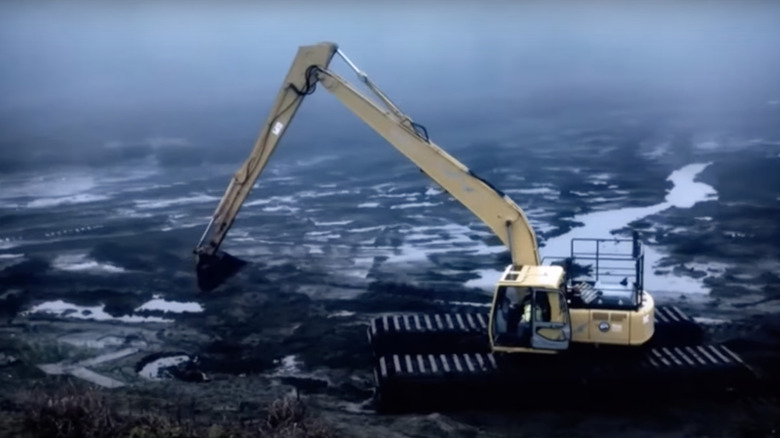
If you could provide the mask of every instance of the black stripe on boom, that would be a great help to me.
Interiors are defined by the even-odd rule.
[[[496,187],[491,183],[475,174],[471,169],[468,169],[468,174],[473,177],[479,180],[485,184],[497,193],[499,196],[504,197],[506,196],[505,193]]]

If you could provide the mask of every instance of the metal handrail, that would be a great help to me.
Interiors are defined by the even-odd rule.
[[[573,238],[570,243],[570,256],[549,256],[542,259],[541,263],[591,261],[593,268],[589,276],[597,281],[601,278],[625,277],[630,273],[635,273],[633,282],[640,300],[644,287],[644,250],[638,238],[638,233],[634,232],[631,239],[609,238]],[[624,247],[625,251],[615,253],[618,249],[610,248],[602,251],[602,243],[610,243],[617,247]],[[624,262],[618,264],[626,264],[630,261],[633,266],[604,266],[604,262]],[[587,243],[592,250],[583,250],[582,243]],[[567,277],[571,274],[567,271]]]

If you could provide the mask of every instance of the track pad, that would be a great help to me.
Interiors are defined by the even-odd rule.
[[[203,292],[209,292],[213,290],[223,283],[227,279],[235,274],[248,263],[247,262],[224,252],[218,252],[216,255],[198,254],[196,270],[198,287]]]

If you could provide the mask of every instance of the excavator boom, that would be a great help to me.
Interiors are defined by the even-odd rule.
[[[211,290],[240,267],[241,262],[219,251],[220,246],[256,180],[264,168],[305,96],[312,93],[319,82],[350,110],[420,168],[429,177],[483,221],[509,249],[514,267],[541,264],[535,235],[522,209],[505,194],[477,175],[429,139],[427,131],[405,114],[359,69],[332,43],[321,43],[300,48],[252,152],[247,160],[233,177],[227,190],[195,251],[198,259],[198,279],[201,290]],[[331,60],[336,53],[343,58],[380,102],[373,100],[328,68]]]
[[[194,251],[196,255],[198,286],[203,291],[213,290],[242,267],[246,263],[221,251],[220,247],[255,182],[267,164],[283,135],[306,95],[314,92],[316,84],[315,68],[327,68],[336,50],[336,45],[324,43],[316,45],[300,47],[294,61],[276,98],[270,113],[248,158],[233,176],[212,218]]]

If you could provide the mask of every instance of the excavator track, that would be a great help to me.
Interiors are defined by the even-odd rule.
[[[394,354],[378,357],[375,368],[376,390],[379,411],[392,411],[425,409],[430,407],[487,406],[494,402],[506,403],[518,398],[518,394],[531,394],[535,405],[547,393],[559,402],[562,395],[570,403],[581,397],[592,402],[601,398],[624,400],[626,388],[645,397],[669,397],[725,395],[737,389],[753,388],[757,381],[754,372],[733,352],[723,345],[695,345],[687,346],[649,348],[638,352],[603,354],[597,355],[574,351],[556,355],[533,355],[520,358],[480,352],[429,354]]]
[[[376,357],[389,354],[483,353],[488,353],[490,349],[488,338],[488,313],[472,313],[387,315],[372,319],[368,328],[369,343]],[[658,306],[655,310],[655,333],[650,345],[657,346],[699,345],[703,340],[703,329],[689,316],[675,306]]]
[[[550,355],[504,355],[491,353],[487,333],[488,313],[471,313],[387,315],[371,319],[367,335],[375,357],[374,373],[379,411],[420,410],[429,407],[486,406],[494,402],[518,398],[517,394],[532,392],[537,405],[540,401],[538,394],[566,394],[567,398],[583,397],[591,401],[602,397],[620,400],[619,392],[628,387],[650,397],[669,397],[722,395],[735,388],[755,390],[756,376],[738,355],[723,345],[704,345],[704,329],[676,306],[658,306],[655,311],[655,333],[651,342],[640,348],[627,350],[619,347],[575,346],[565,353]]]

